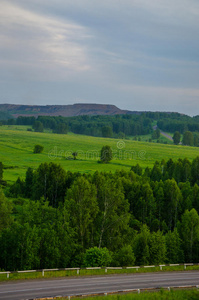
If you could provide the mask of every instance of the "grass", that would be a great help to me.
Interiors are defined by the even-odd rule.
[[[173,145],[173,141],[172,141],[166,137],[161,134],[160,133],[159,143],[168,144],[169,144]],[[140,140],[144,142],[148,142],[151,138],[152,134],[147,134],[149,135],[143,135],[136,138],[140,138]],[[157,139],[153,139],[155,140],[152,140],[152,143],[157,143]],[[134,140],[134,137],[128,137],[132,140]],[[169,133],[167,133],[172,136],[174,135]]]
[[[141,294],[131,293],[125,294],[109,295],[104,298],[106,296],[96,296],[87,298],[83,297],[86,299],[93,300],[105,300],[103,299],[112,300],[138,300],[136,299],[143,300],[186,300],[190,299],[191,300],[195,300],[199,298],[199,294],[198,290],[194,289],[190,290],[176,290],[166,291],[161,289],[160,291],[154,292],[150,292],[144,291],[146,292],[141,292]],[[68,298],[60,298],[60,300],[66,299]],[[76,299],[78,298],[73,297]]]
[[[134,269],[108,269],[106,273],[104,269],[97,269],[91,270],[83,269],[79,270],[79,275],[77,275],[77,270],[45,271],[44,273],[44,277],[42,276],[42,272],[40,271],[36,272],[24,273],[13,273],[9,274],[9,278],[7,278],[7,274],[0,274],[0,282],[2,281],[19,280],[36,279],[43,278],[53,278],[66,277],[77,276],[75,277],[82,276],[106,275],[115,274],[132,274],[141,273],[156,272],[160,272],[160,268],[158,267],[155,267],[151,268],[139,268],[138,270]],[[169,266],[163,267],[161,272],[164,272],[183,271],[185,266],[181,265],[180,266],[176,266],[172,267]],[[199,265],[194,265],[196,266],[187,266],[187,268],[185,272],[188,271],[194,270],[198,271],[199,269]]]
[[[106,138],[92,137],[72,134],[62,135],[47,132],[41,133],[31,132],[27,131],[28,126],[0,126],[0,161],[2,161],[6,168],[4,171],[4,181],[13,182],[19,177],[24,178],[28,167],[35,169],[43,162],[54,162],[60,164],[65,170],[76,171],[83,173],[92,173],[96,171],[110,171],[114,172],[121,169],[130,170],[130,167],[138,163],[144,168],[147,166],[152,167],[155,161],[164,159],[167,160],[171,158],[176,161],[179,158],[186,158],[193,160],[199,153],[199,148],[184,146],[177,146],[169,144],[165,145],[163,144],[129,140],[121,140]],[[101,164],[97,163],[101,148],[105,145],[111,145],[113,153],[113,160],[108,164]],[[40,154],[34,154],[33,149],[36,144],[44,145],[44,151]],[[72,153],[76,151],[78,152],[77,160],[69,160],[68,157],[72,158]]]

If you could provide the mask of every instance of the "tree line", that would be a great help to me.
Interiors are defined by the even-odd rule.
[[[43,132],[44,129],[51,129],[54,133],[58,133],[65,134],[69,131],[77,134],[81,134],[93,136],[114,137],[118,137],[122,138],[126,136],[131,136],[142,135],[150,133],[152,128],[151,126],[152,120],[146,116],[142,115],[137,115],[134,114],[130,115],[125,115],[105,116],[101,115],[95,116],[88,116],[88,115],[73,117],[66,117],[56,116],[58,117],[46,116],[30,117],[20,116],[16,119],[10,119],[5,122],[4,120],[4,124],[13,125],[29,125],[33,127],[28,129],[31,129],[37,132]]]
[[[160,130],[173,133],[174,143],[178,145],[181,141],[181,135],[183,136],[181,144],[193,146],[199,146],[199,116],[192,117],[178,113],[144,112],[139,113],[109,116],[105,115],[86,115],[73,117],[51,116],[38,116],[36,119],[33,115],[32,117],[20,116],[15,119],[9,117],[7,120],[3,119],[0,124],[17,125],[26,125],[31,127],[26,130],[32,131],[43,132],[45,128],[52,130],[52,132],[60,134],[67,134],[68,131],[78,134],[93,136],[120,138],[131,136],[137,137],[143,135],[151,134],[151,139],[148,140],[160,139]],[[151,129],[154,122],[157,123],[158,128],[155,130]],[[1,114],[0,119],[1,121]]]
[[[59,165],[52,163],[43,163],[35,170],[28,168],[26,173],[25,180],[18,178],[14,184],[5,188],[0,194],[0,268],[6,270],[65,267],[108,265],[122,266],[166,263],[199,262],[199,156],[191,162],[187,159],[174,161],[170,159],[167,161],[155,162],[153,168],[142,169],[138,164],[133,166],[130,171],[118,171],[114,173],[98,172],[91,174],[84,174],[67,172]]]

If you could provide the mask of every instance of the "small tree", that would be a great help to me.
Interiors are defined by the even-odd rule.
[[[178,145],[180,142],[181,136],[179,131],[176,131],[173,136],[173,140],[174,144]]]
[[[111,254],[107,248],[106,247],[102,248],[99,248],[95,247],[93,248],[87,249],[85,254],[84,257],[84,263],[85,267],[105,267],[110,265],[111,261]]]
[[[73,159],[76,160],[78,153],[77,152],[73,152],[72,155],[73,155]]]
[[[183,143],[184,145],[193,146],[194,142],[194,138],[192,132],[188,131],[186,131],[185,133],[184,131],[183,138]]]
[[[111,161],[112,157],[112,151],[110,146],[106,145],[107,146],[103,146],[101,150],[100,157],[101,162],[104,163],[109,163]]]
[[[43,146],[39,145],[35,145],[34,148],[33,153],[42,153],[42,152],[44,148]]]
[[[160,137],[160,132],[159,128],[157,128],[153,131],[152,135],[152,139],[159,139]]]

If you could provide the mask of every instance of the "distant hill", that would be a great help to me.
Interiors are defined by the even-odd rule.
[[[140,112],[124,110],[120,109],[114,105],[98,104],[83,104],[79,104],[67,105],[48,105],[44,106],[30,105],[24,105],[4,104],[0,104],[0,111],[6,112],[10,114],[14,117],[22,116],[35,116],[35,117],[43,115],[44,116],[60,116],[67,117],[83,115],[104,115],[127,114],[139,114]]]

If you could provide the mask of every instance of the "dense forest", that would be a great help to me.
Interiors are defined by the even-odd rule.
[[[0,124],[15,125],[25,125],[32,126],[27,130],[33,130],[37,132],[42,132],[46,129],[49,129],[55,133],[61,134],[65,134],[68,132],[72,132],[76,134],[82,134],[92,136],[120,138],[123,138],[131,136],[138,137],[138,136],[151,134],[152,139],[159,139],[159,134],[153,131],[154,124],[157,124],[158,129],[164,131],[180,135],[178,144],[182,139],[182,144],[193,146],[199,146],[199,116],[192,117],[176,113],[150,112],[145,112],[147,113],[116,115],[111,116],[103,115],[93,115],[95,116],[86,115],[74,117],[66,117],[38,116],[36,119],[34,116],[30,117],[20,116],[15,119],[10,118],[6,120],[2,120]],[[185,132],[189,133],[184,137]],[[0,119],[1,121],[1,114]]]
[[[62,267],[69,267],[106,265],[123,266],[168,263],[199,262],[199,156],[191,162],[186,159],[180,159],[175,162],[171,159],[167,161],[155,162],[153,168],[142,169],[138,164],[133,166],[130,171],[118,171],[114,173],[103,173],[85,174],[65,172],[60,165],[52,163],[42,163],[34,172],[31,168],[27,169],[25,180],[18,179],[13,185],[7,186],[3,179],[3,163],[0,164],[0,180],[4,185],[4,189],[0,193],[0,268],[6,270],[32,269]],[[88,259],[89,255],[100,255],[100,260],[93,262]]]

